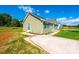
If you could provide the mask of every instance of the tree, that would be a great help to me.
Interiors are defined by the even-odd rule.
[[[8,14],[4,13],[5,14],[0,14],[0,25],[9,26],[11,22],[12,16]]]
[[[1,26],[5,25],[2,23],[4,22],[3,19],[4,19],[2,15],[0,15],[0,26]]]
[[[18,19],[14,18],[12,18],[12,16],[8,14],[4,13],[5,14],[0,14],[0,26],[13,26],[18,27],[22,26],[22,24]]]
[[[76,26],[79,27],[79,24]]]
[[[11,26],[20,27],[22,25],[21,22],[16,19],[12,19],[11,24]]]

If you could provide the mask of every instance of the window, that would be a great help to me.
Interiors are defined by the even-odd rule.
[[[58,26],[57,24],[54,25],[55,27],[56,30]]]
[[[30,30],[30,24],[28,24],[28,30]]]
[[[43,21],[44,27],[45,28],[49,28],[50,25],[48,24],[50,23],[44,22]]]

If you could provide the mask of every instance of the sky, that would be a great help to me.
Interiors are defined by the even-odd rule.
[[[10,14],[13,18],[17,18],[19,20],[24,20],[24,19],[28,12],[30,12],[38,15],[42,17],[47,19],[52,18],[56,18],[59,23],[73,26],[79,24],[79,5],[0,5],[0,15],[2,13],[6,13]]]

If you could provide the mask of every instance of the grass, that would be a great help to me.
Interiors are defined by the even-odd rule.
[[[12,33],[11,37],[7,38],[9,39],[5,38],[8,39],[3,43],[5,44],[0,44],[0,53],[3,54],[46,54],[47,52],[42,49],[40,49],[30,43],[25,41],[23,38],[26,37],[30,37],[27,35],[23,35],[19,32],[22,32],[22,28],[18,28],[8,27],[0,27],[0,30],[3,29],[2,32],[6,32],[6,30],[9,30],[7,29],[11,30]],[[0,32],[0,34],[1,34],[1,33]]]
[[[2,33],[7,31],[9,28],[5,27],[5,30],[4,27],[0,26],[0,34],[2,34]],[[6,31],[6,29],[7,29],[7,30]]]
[[[79,30],[79,28],[78,27],[72,27],[72,28],[71,27],[64,27],[60,32],[56,34],[55,36],[64,37],[65,38],[73,39],[73,40],[79,40],[79,31],[76,31],[76,30]],[[69,30],[63,30],[63,29],[69,29]],[[70,29],[73,29],[73,30],[70,30]],[[75,30],[75,31],[74,31]]]
[[[79,27],[70,27],[64,26],[63,29],[70,29],[75,30],[79,30]]]

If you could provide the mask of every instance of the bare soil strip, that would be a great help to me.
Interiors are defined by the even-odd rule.
[[[5,32],[0,35],[0,43],[2,43],[11,36],[12,32],[12,30],[9,30]]]

